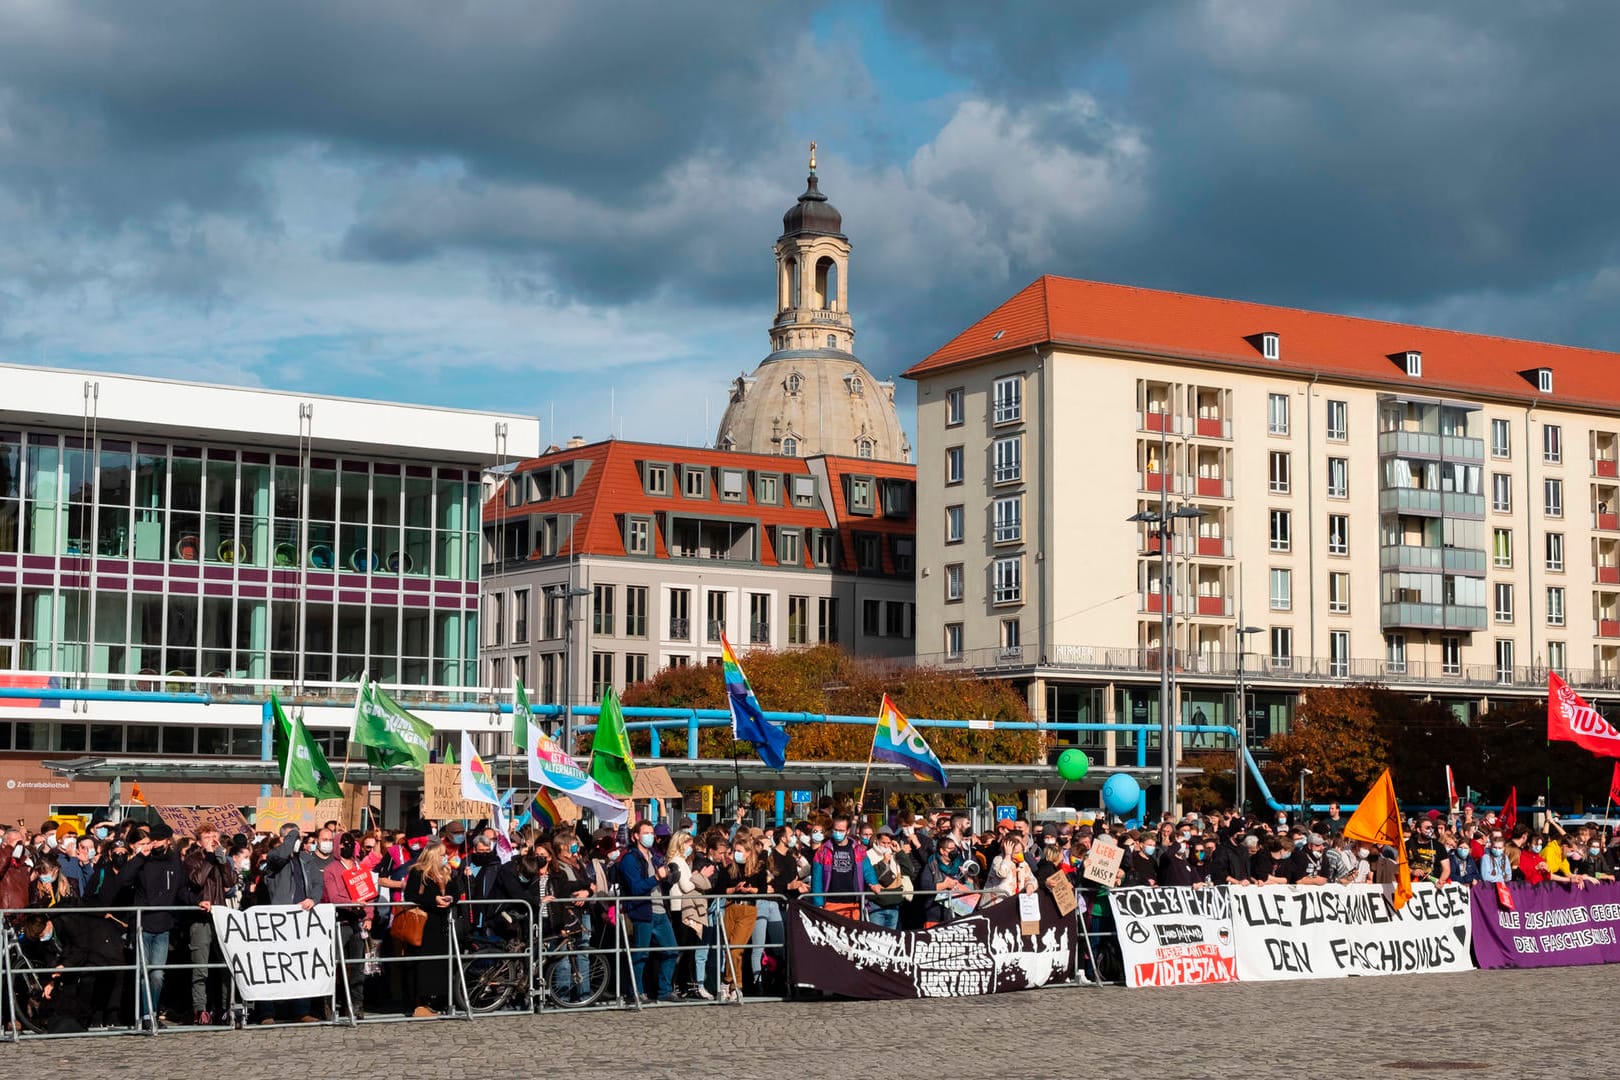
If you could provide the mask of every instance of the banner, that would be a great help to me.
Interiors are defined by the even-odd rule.
[[[177,836],[195,837],[204,825],[212,825],[227,844],[231,838],[239,834],[251,837],[254,831],[237,806],[221,806],[198,808],[174,806],[152,806],[163,822],[171,827]]]
[[[298,825],[304,833],[316,831],[328,821],[337,821],[339,829],[353,829],[362,827],[362,813],[367,803],[368,785],[360,783],[342,784],[344,798],[316,800],[300,796],[267,796],[256,799],[255,829],[260,832],[275,832],[282,826],[289,823]]]
[[[458,819],[477,821],[491,817],[492,808],[490,804],[465,798],[462,789],[462,770],[459,764],[428,764],[423,767],[423,784],[424,794],[420,812],[423,818],[439,822]]]
[[[239,997],[246,1002],[330,997],[335,986],[334,950],[335,906],[321,903],[306,911],[298,905],[263,905],[240,911],[217,903],[210,908],[216,941],[233,976]]]
[[[1225,887],[1133,887],[1108,891],[1128,987],[1171,986],[1232,982],[1237,976],[1229,896]]]
[[[873,999],[971,996],[1028,989],[1073,980],[1077,939],[1074,920],[1060,915],[1050,895],[1038,893],[1040,934],[1027,936],[1020,933],[1020,903],[1008,899],[927,930],[911,932],[891,930],[795,902],[787,905],[790,966],[796,981],[839,996]]]
[[[1278,886],[1229,886],[1238,981],[1324,978],[1363,975],[1470,970],[1474,967],[1470,952],[1471,924],[1468,888],[1455,884],[1417,883],[1411,899],[1398,911],[1393,906],[1390,888],[1370,885]]]
[[[1600,883],[1578,890],[1559,884],[1510,884],[1515,910],[1501,909],[1493,884],[1473,885],[1473,948],[1479,967],[1489,969],[1588,965],[1620,962],[1620,883]]]

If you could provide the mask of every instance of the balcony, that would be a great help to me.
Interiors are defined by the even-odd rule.
[[[779,327],[798,321],[808,321],[813,323],[846,327],[851,326],[851,316],[846,312],[824,309],[809,309],[791,308],[781,311],[774,321],[774,326]]]
[[[1595,621],[1595,636],[1599,638],[1606,638],[1613,639],[1620,638],[1620,618],[1600,618]]]
[[[1231,435],[1230,421],[1220,417],[1205,417],[1201,416],[1196,419],[1195,429],[1197,437],[1229,439]]]
[[[1163,610],[1163,594],[1159,592],[1148,592],[1143,596],[1140,610],[1160,614]],[[1170,606],[1172,613],[1176,612],[1177,607],[1172,599]]]
[[[1448,492],[1419,488],[1387,488],[1380,491],[1379,500],[1381,510],[1424,516],[1462,516],[1483,517],[1485,510],[1484,496],[1457,492]]]
[[[1386,545],[1380,549],[1380,570],[1432,570],[1482,576],[1486,569],[1487,555],[1484,550],[1449,547],[1431,547],[1415,545]]]
[[[1593,515],[1593,527],[1598,530],[1613,531],[1620,531],[1620,513],[1602,512]]]
[[[1171,434],[1180,433],[1180,424],[1178,418],[1167,412],[1150,410],[1146,412],[1137,412],[1138,430],[1153,432],[1162,432]]]
[[[1230,598],[1219,596],[1201,596],[1197,597],[1197,614],[1201,616],[1220,617],[1230,617],[1232,605]]]
[[[1201,476],[1196,479],[1196,485],[1195,489],[1198,496],[1220,498],[1231,498],[1231,486],[1230,481],[1219,477],[1205,477]]]
[[[1381,623],[1384,628],[1410,628],[1476,630],[1484,628],[1488,619],[1485,606],[1448,605],[1417,602],[1387,602],[1381,605]]]
[[[1594,568],[1595,574],[1595,583],[1600,584],[1620,585],[1620,566],[1606,565],[1599,565]]]
[[[1141,490],[1153,493],[1158,493],[1165,489],[1167,477],[1165,473],[1153,471],[1145,471],[1141,477]],[[1178,494],[1184,489],[1178,477],[1170,476],[1168,480],[1168,492]]]
[[[1595,458],[1592,462],[1593,475],[1600,477],[1615,478],[1620,478],[1620,461],[1609,458]]]
[[[1197,539],[1197,555],[1203,556],[1229,558],[1231,554],[1230,541],[1222,537],[1201,537]]]
[[[1482,439],[1415,431],[1398,430],[1381,432],[1378,437],[1378,449],[1380,456],[1395,456],[1411,458],[1480,461],[1484,460],[1484,444]]]

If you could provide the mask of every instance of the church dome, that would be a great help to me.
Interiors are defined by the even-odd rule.
[[[829,203],[825,194],[819,191],[817,175],[812,171],[808,176],[806,191],[798,198],[797,203],[783,215],[783,238],[808,235],[842,236],[842,215]]]
[[[719,448],[798,457],[824,454],[892,461],[909,461],[910,447],[895,408],[893,382],[880,382],[856,357],[829,351],[806,349],[774,353],[751,375],[736,377],[716,435]]]

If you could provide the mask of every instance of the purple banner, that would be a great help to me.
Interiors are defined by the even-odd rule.
[[[1481,969],[1569,966],[1620,962],[1620,883],[1594,884],[1581,889],[1556,883],[1537,885],[1515,884],[1510,886],[1513,910],[1502,907],[1494,885],[1476,884],[1472,887],[1473,952]]]

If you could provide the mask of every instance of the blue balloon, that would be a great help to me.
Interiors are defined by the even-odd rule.
[[[1109,813],[1116,815],[1123,815],[1136,810],[1142,791],[1138,782],[1133,776],[1123,773],[1116,773],[1108,778],[1102,789],[1103,804]]]

